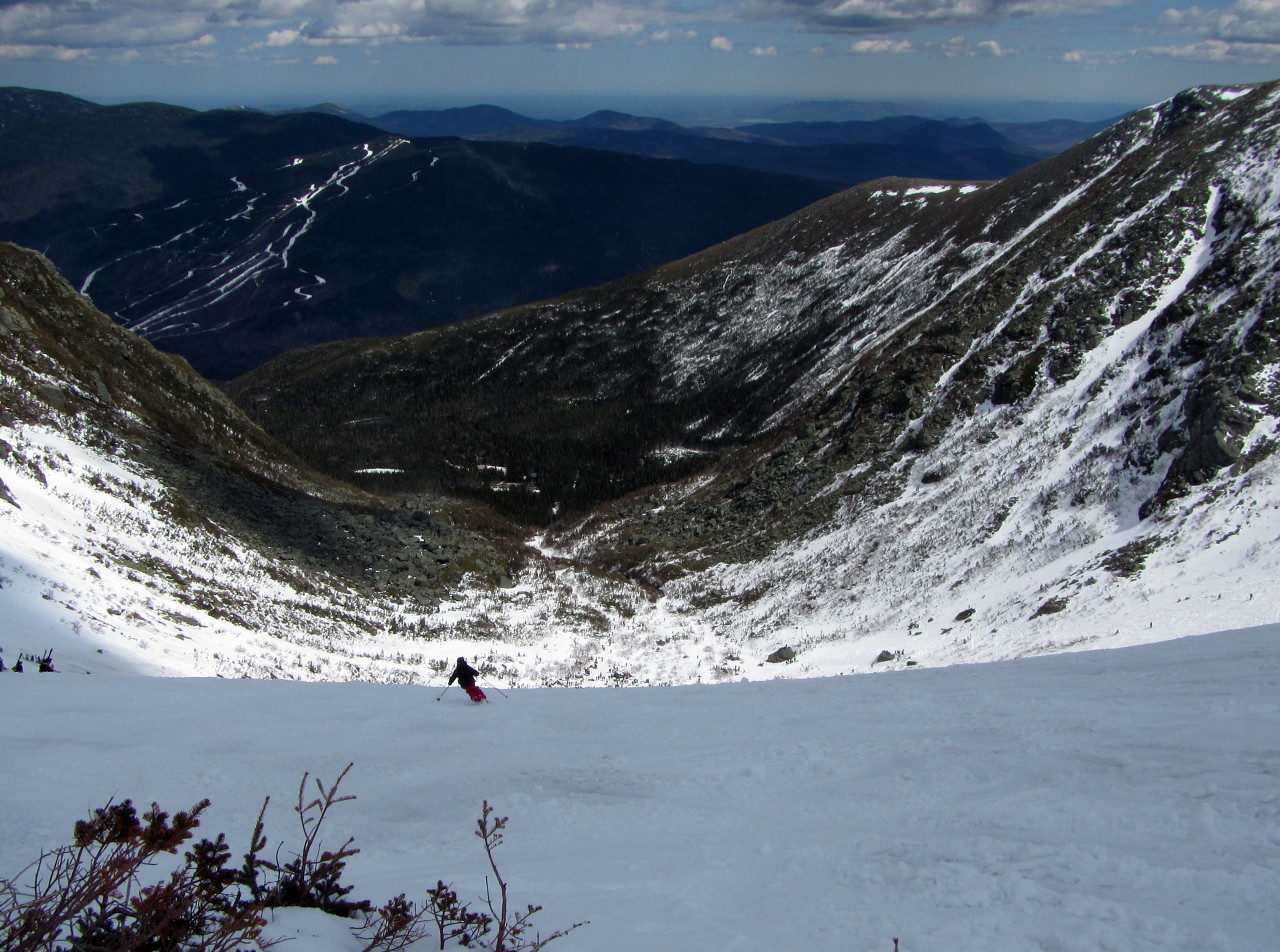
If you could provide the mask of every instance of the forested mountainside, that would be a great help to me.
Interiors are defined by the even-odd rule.
[[[200,112],[154,103],[105,107],[10,92],[0,103],[0,237],[43,251],[73,283],[116,321],[188,360],[210,379],[228,379],[291,347],[337,339],[405,333],[591,285],[683,256],[797,210],[836,188],[801,178],[535,144],[469,143],[457,139],[411,140],[334,116],[311,113],[281,116],[230,110]]]
[[[62,93],[18,87],[0,87],[0,134],[8,133],[25,126],[63,117],[90,112],[101,108],[95,103]]]
[[[233,383],[231,391],[249,412],[323,469],[344,478],[370,466],[396,471],[384,485],[474,488],[491,481],[460,468],[471,461],[503,466],[510,481],[537,488],[542,515],[589,506],[771,437],[821,426],[825,460],[925,447],[982,406],[1019,406],[1089,372],[1087,358],[1118,335],[1131,340],[1122,357],[1173,325],[1178,332],[1157,349],[1144,387],[1188,413],[1144,426],[1145,458],[1178,451],[1162,486],[1202,475],[1227,459],[1193,434],[1193,419],[1246,420],[1241,386],[1220,385],[1229,366],[1247,374],[1263,357],[1244,358],[1219,332],[1233,314],[1269,315],[1270,264],[1256,226],[1270,168],[1266,150],[1275,133],[1267,86],[1233,97],[1197,90],[1134,117],[1100,138],[1000,183],[966,185],[888,180],[853,189],[695,257],[564,299],[400,339],[336,344],[292,353]],[[1182,406],[1199,379],[1228,396],[1198,397]],[[1250,321],[1251,344],[1262,348],[1271,325]],[[498,506],[519,495],[497,494]]]

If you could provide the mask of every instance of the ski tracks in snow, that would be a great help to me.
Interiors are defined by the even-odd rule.
[[[248,239],[239,241],[209,264],[188,269],[182,277],[149,295],[153,299],[162,295],[171,300],[175,283],[183,290],[176,300],[127,323],[128,328],[146,337],[157,337],[187,326],[200,326],[204,331],[224,328],[234,317],[214,326],[201,327],[199,314],[274,272],[286,272],[295,267],[291,260],[300,243],[314,230],[323,202],[339,200],[351,192],[349,181],[409,140],[395,138],[378,148],[368,142],[358,147],[359,156],[336,167],[323,182],[310,185],[300,194],[264,213],[258,206],[267,193],[255,192],[236,176],[230,180],[236,196],[249,196],[242,207],[231,216],[207,219],[163,242],[119,258],[93,271],[85,280],[80,291],[85,294],[100,271],[132,258],[159,252],[190,236],[216,238],[216,232],[233,222],[259,220]],[[305,280],[293,291],[301,300],[311,299],[311,290],[326,283],[323,277],[304,270],[297,271]],[[303,164],[303,160],[295,160],[286,170]]]

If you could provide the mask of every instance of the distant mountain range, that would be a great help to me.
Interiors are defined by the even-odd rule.
[[[904,98],[883,100],[837,99],[795,100],[753,109],[752,114],[767,122],[829,122],[868,121],[907,115],[916,115],[936,119],[977,117],[994,124],[1034,125],[1052,120],[1066,120],[1090,124],[1103,118],[1111,125],[1120,118],[1143,107],[1145,103],[1129,101],[1093,102],[929,98],[921,99]],[[725,124],[740,125],[739,120]]]
[[[338,115],[407,136],[455,136],[474,140],[531,141],[706,163],[732,164],[761,171],[792,174],[850,185],[889,175],[946,179],[996,179],[1092,136],[1121,118],[1090,122],[1067,120],[992,125],[977,119],[939,120],[901,115],[869,120],[830,120],[757,123],[730,128],[688,128],[667,120],[602,110],[574,120],[537,120],[500,107],[487,105],[439,110],[397,111],[369,118],[333,104],[321,104],[305,110]]]
[[[603,111],[569,122],[539,121],[494,107],[394,113],[370,119],[333,105],[277,116],[242,110],[199,112],[153,103],[104,107],[58,93],[0,88],[0,237],[39,248],[117,321],[187,359],[211,379],[229,379],[290,348],[337,339],[384,336],[420,330],[591,285],[674,260],[786,215],[847,184],[893,174],[944,179],[997,179],[1098,126],[1067,122],[1021,130],[1025,145],[981,122],[940,122],[911,116],[867,122],[777,124],[736,130],[686,129],[670,122]]]
[[[832,192],[835,186],[801,178],[535,144],[404,138],[337,117],[313,113],[279,116],[243,111],[196,112],[159,103],[101,107],[57,95],[8,90],[0,101],[0,237],[42,250],[112,318],[187,359],[212,379],[228,379],[292,347],[341,338],[377,336],[420,330],[601,282],[678,258],[785,215]]]
[[[0,88],[0,237],[40,249],[109,315],[218,380],[230,379],[291,348],[337,339],[385,336],[425,329],[599,283],[674,260],[786,215],[848,184],[890,175],[952,179],[998,179],[1102,126],[1068,121],[997,129],[983,123],[900,117],[864,122],[783,123],[737,129],[688,129],[663,120],[602,111],[568,122],[539,121],[492,106],[365,117],[333,105],[277,116],[242,110],[200,112],[154,103],[104,107],[55,92]]]

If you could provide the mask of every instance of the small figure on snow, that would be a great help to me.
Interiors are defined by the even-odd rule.
[[[448,684],[452,685],[456,678],[461,687],[473,701],[478,703],[487,700],[486,695],[476,683],[476,677],[480,673],[466,663],[465,657],[459,657],[455,668],[449,677]]]

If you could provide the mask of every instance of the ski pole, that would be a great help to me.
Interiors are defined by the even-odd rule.
[[[437,701],[440,701],[443,696],[448,690],[452,686],[447,684],[445,688],[436,698]]]
[[[481,679],[486,686],[496,691],[505,698],[509,697],[494,685],[486,679]]]

